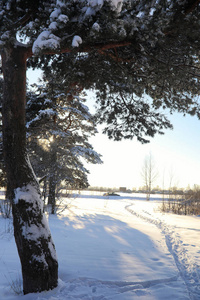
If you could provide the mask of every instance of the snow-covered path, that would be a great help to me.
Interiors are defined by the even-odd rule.
[[[0,233],[0,299],[11,300],[73,300],[77,299],[94,300],[169,300],[195,300],[200,298],[199,266],[200,252],[199,243],[200,221],[199,217],[179,216],[168,214],[162,214],[158,209],[160,202],[155,200],[150,202],[128,195],[107,198],[99,195],[83,195],[71,200],[66,200],[69,208],[57,216],[50,216],[49,221],[59,260],[59,287],[51,291],[23,296],[14,294],[10,289],[9,282],[5,277],[15,280],[19,273],[19,263],[13,239],[10,233]],[[0,225],[4,226],[3,221],[0,217]]]
[[[167,247],[174,258],[179,273],[187,288],[190,299],[200,299],[200,249],[199,245],[200,229],[200,222],[199,217],[194,217],[186,216],[188,217],[165,214],[161,214],[158,210],[158,206],[156,202],[155,204],[149,203],[146,204],[145,208],[140,205],[142,204],[136,201],[133,205],[133,203],[127,205],[126,208],[130,213],[146,221],[151,224],[155,224],[161,231],[165,238]]]

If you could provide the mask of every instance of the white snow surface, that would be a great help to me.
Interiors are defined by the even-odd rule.
[[[119,197],[104,196],[100,193],[84,191],[74,197],[65,199],[66,208],[59,215],[49,215],[49,223],[57,251],[59,266],[59,284],[57,288],[51,291],[36,294],[18,295],[11,288],[17,289],[19,285],[18,281],[20,274],[20,264],[14,241],[11,222],[0,217],[0,299],[7,300],[73,300],[77,299],[94,300],[184,300],[195,300],[200,299],[200,267],[199,263],[200,259],[199,237],[200,231],[200,218],[196,216],[175,215],[170,213],[162,213],[159,208],[162,202],[160,195],[153,195],[150,201],[145,201],[145,195],[139,194],[127,194],[121,193]]]
[[[41,222],[41,224],[37,225],[31,223],[29,224],[25,224],[22,228],[22,233],[24,237],[28,240],[33,240],[38,242],[39,244],[41,238],[49,239],[51,235],[48,222],[45,214],[43,214]],[[17,205],[21,199],[22,200],[27,203],[31,203],[33,205],[28,208],[31,209],[39,210],[38,209],[42,212],[43,212],[43,202],[40,197],[36,188],[29,184],[21,188],[17,188],[15,191],[15,197],[14,201]],[[54,259],[58,259],[54,248],[52,239],[50,239],[49,243],[48,243],[51,254]],[[40,256],[34,257],[35,260],[47,262],[45,260],[44,254]]]
[[[30,203],[33,203],[34,206],[37,201],[37,203],[41,203],[40,208],[40,210],[43,210],[43,202],[40,201],[39,195],[37,190],[33,185],[27,184],[29,185],[24,186],[21,188],[19,188],[15,189],[15,197],[14,202],[17,204],[20,199]]]

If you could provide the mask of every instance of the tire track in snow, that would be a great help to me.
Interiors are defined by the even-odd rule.
[[[195,264],[192,262],[192,258],[188,255],[187,251],[184,247],[182,242],[177,232],[176,231],[174,226],[167,225],[164,221],[162,221],[158,218],[153,217],[148,211],[143,210],[139,212],[134,211],[133,204],[130,204],[124,207],[126,210],[137,217],[142,219],[147,222],[151,223],[157,226],[165,236],[166,244],[170,253],[172,254],[180,275],[186,286],[188,291],[188,294],[191,300],[200,300],[200,282],[199,271]]]

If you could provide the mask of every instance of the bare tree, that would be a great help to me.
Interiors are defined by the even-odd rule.
[[[144,161],[141,174],[142,175],[145,186],[146,192],[146,199],[149,201],[152,188],[152,184],[153,184],[158,175],[158,173],[156,169],[155,163],[152,155],[151,152],[145,157]]]

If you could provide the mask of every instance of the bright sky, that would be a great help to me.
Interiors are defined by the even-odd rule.
[[[113,187],[117,188],[123,186],[131,189],[143,186],[143,180],[141,173],[145,157],[151,152],[158,172],[158,177],[154,185],[159,185],[162,189],[164,181],[164,188],[168,189],[171,180],[173,186],[180,188],[190,186],[191,188],[195,184],[200,185],[200,121],[195,117],[188,116],[184,117],[180,114],[175,114],[169,117],[174,126],[174,130],[166,130],[164,135],[157,135],[151,139],[151,142],[143,145],[135,139],[131,141],[114,142],[110,140],[104,135],[100,133],[90,139],[90,142],[98,153],[102,154],[102,159],[104,163],[100,165],[86,165],[90,172],[88,178],[91,186]],[[93,111],[94,100],[92,95],[89,93],[87,106]],[[35,75],[30,71],[28,72],[29,82],[31,83],[35,82]]]
[[[159,185],[162,189],[164,181],[164,188],[168,189],[171,180],[172,185],[180,188],[189,186],[192,188],[194,184],[200,185],[200,121],[196,117],[186,116],[177,113],[173,115],[168,115],[175,129],[165,131],[165,135],[158,135],[150,139],[150,143],[146,144],[142,144],[135,139],[131,141],[114,142],[108,139],[105,135],[99,134],[91,138],[90,142],[95,148],[95,150],[103,155],[104,164],[100,165],[87,165],[90,171],[89,182],[92,186],[116,187],[124,186],[131,189],[140,187],[144,185],[143,178],[141,174],[145,157],[151,153],[153,157],[158,175],[154,185]],[[89,99],[88,103],[93,102]]]

